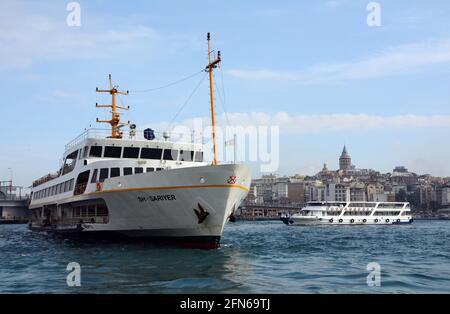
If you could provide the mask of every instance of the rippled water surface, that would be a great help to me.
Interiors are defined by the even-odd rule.
[[[300,293],[373,292],[377,293],[450,292],[450,221],[418,221],[408,226],[350,226],[288,227],[277,221],[267,222],[240,222],[227,224],[220,249],[208,251],[165,247],[142,243],[79,243],[29,231],[24,225],[0,225],[0,293],[64,293],[69,292],[110,293]],[[78,262],[81,266],[81,287],[69,288],[66,283],[66,267],[69,262]],[[368,272],[365,268],[369,262],[378,262],[381,267],[381,287],[368,287],[366,279]]]

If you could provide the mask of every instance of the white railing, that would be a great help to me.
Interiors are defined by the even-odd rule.
[[[154,132],[155,137],[152,141],[163,141],[178,142],[194,144],[203,144],[203,137],[204,136],[192,133],[190,134],[167,132]],[[91,128],[86,130],[81,134],[71,141],[65,146],[66,151],[78,145],[83,141],[89,138],[98,139],[105,139],[111,136],[111,129],[103,129]],[[138,141],[147,140],[144,136],[144,130],[135,130],[135,132],[123,130],[122,133],[122,139],[131,140],[140,140]]]
[[[326,206],[331,208],[342,209],[362,209],[366,210],[377,209],[409,209],[409,202],[380,202],[358,201],[340,202],[326,201],[322,202],[318,201],[307,202],[307,205],[313,207],[315,206],[319,207]]]

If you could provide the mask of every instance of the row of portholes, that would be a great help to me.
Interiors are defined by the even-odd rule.
[[[343,219],[339,219],[338,221],[339,223],[343,223]],[[354,219],[350,219],[350,223],[354,223],[355,222]],[[390,219],[385,219],[385,222],[388,223],[390,222]],[[375,219],[374,222],[377,223],[379,222],[379,219]],[[363,219],[362,222],[365,223],[368,221],[365,219]],[[331,219],[329,221],[330,223],[334,223],[332,222],[335,220]],[[400,219],[397,219],[396,222],[399,223],[400,221]]]

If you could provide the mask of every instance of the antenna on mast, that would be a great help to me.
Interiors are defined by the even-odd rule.
[[[96,103],[96,107],[107,107],[111,108],[111,112],[112,116],[110,120],[102,120],[96,119],[96,122],[103,123],[109,123],[111,126],[111,138],[115,138],[119,139],[122,138],[122,132],[120,132],[120,128],[124,126],[129,124],[131,122],[124,123],[120,121],[120,114],[122,113],[117,112],[117,109],[129,110],[130,107],[118,106],[116,103],[116,94],[128,95],[129,91],[124,92],[117,89],[117,86],[113,86],[111,74],[109,74],[109,82],[110,90],[101,90],[96,87],[96,92],[105,93],[110,93],[112,97],[112,101],[111,104],[100,104]]]
[[[217,53],[217,57],[212,55],[213,51],[211,49],[210,37],[210,33],[208,31],[207,35],[208,49],[208,64],[205,68],[205,71],[209,73],[210,92],[211,112],[212,127],[213,147],[214,155],[213,164],[216,165],[218,164],[217,160],[216,139],[215,112],[214,103],[214,89],[213,74],[213,70],[220,64],[221,60],[221,54],[219,50]]]

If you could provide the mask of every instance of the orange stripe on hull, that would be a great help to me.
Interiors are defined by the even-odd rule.
[[[148,187],[131,188],[119,189],[112,189],[88,193],[91,194],[107,193],[118,192],[138,191],[153,190],[159,190],[182,189],[205,188],[236,188],[241,189],[247,192],[250,190],[246,187],[241,185],[233,184],[235,185],[217,184],[214,184],[210,185],[201,185],[179,186],[170,186]]]

